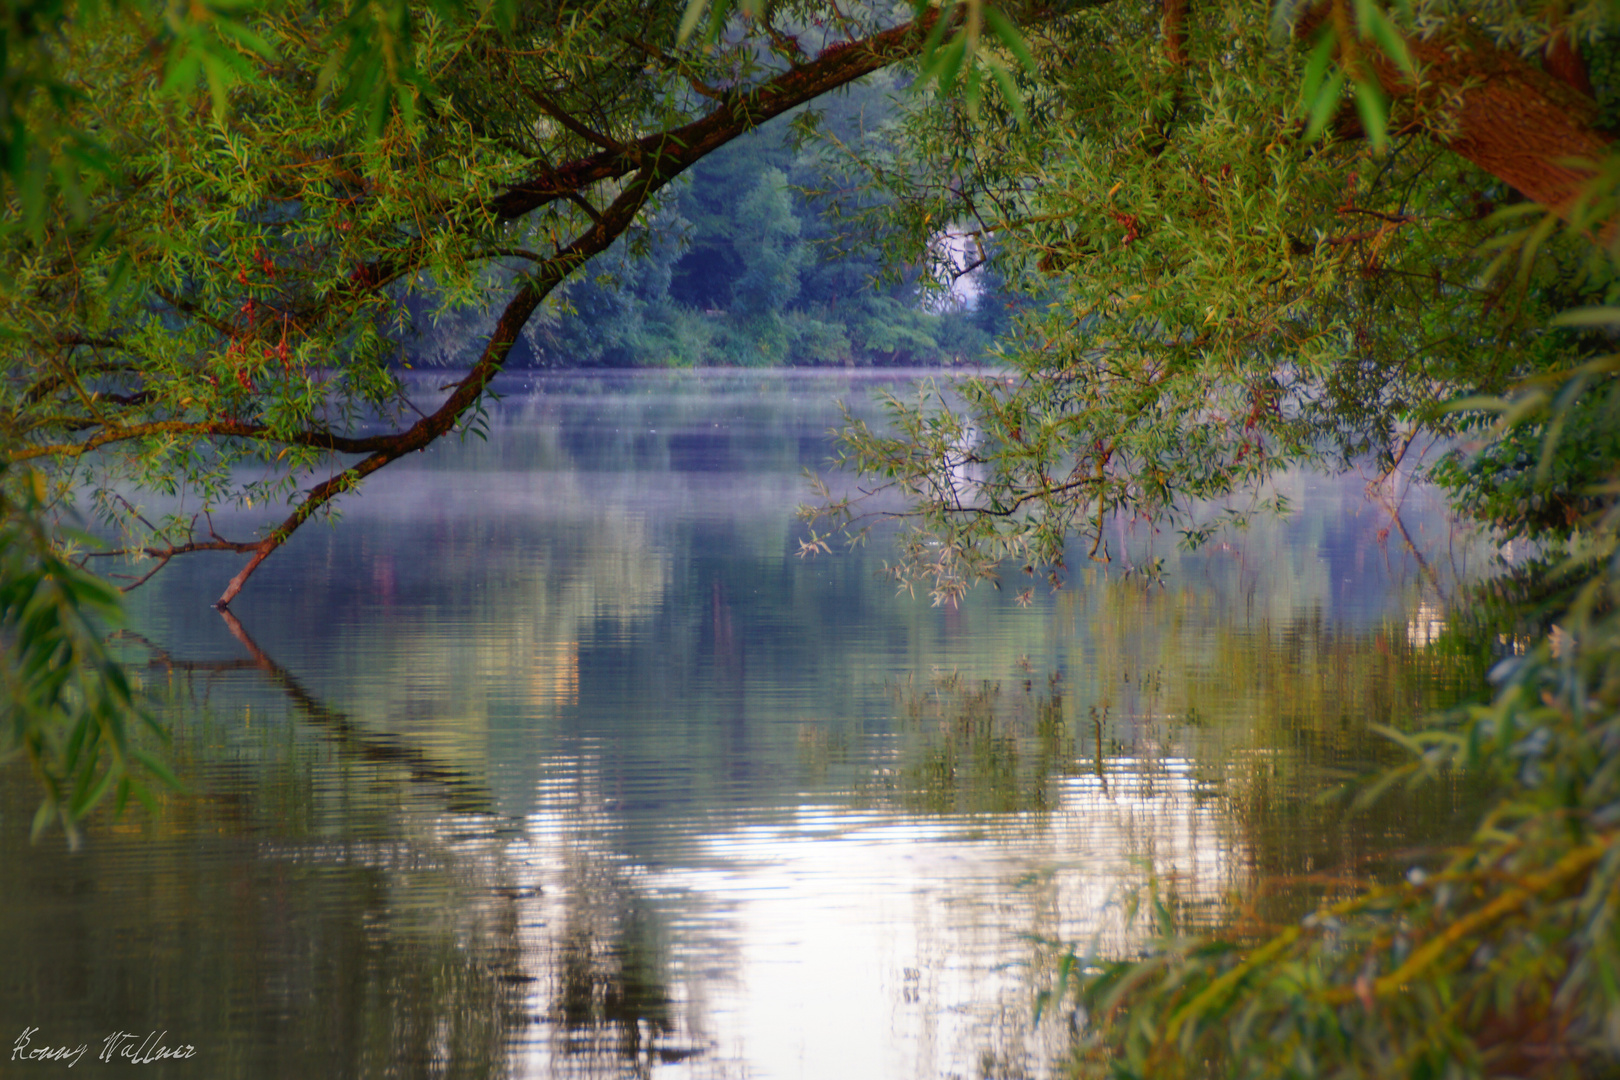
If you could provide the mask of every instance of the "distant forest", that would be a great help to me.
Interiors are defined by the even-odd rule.
[[[808,119],[800,109],[701,160],[644,223],[591,262],[525,330],[506,367],[589,368],[721,366],[940,366],[978,362],[1006,319],[1005,305],[990,274],[974,274],[975,300],[964,301],[886,266],[878,244],[838,244],[838,222],[825,215],[823,201],[807,193],[841,191],[847,208],[856,177],[841,168],[836,145],[819,137],[795,138]],[[405,359],[414,365],[471,366],[494,316],[472,307],[434,314],[430,302],[413,307],[417,329]],[[847,147],[883,139],[896,87],[892,74],[880,73],[818,103],[816,126]]]

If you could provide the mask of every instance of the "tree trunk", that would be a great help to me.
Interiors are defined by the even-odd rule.
[[[1433,139],[1575,226],[1600,234],[1609,231],[1608,222],[1593,221],[1586,210],[1600,166],[1611,150],[1612,137],[1597,128],[1598,108],[1593,98],[1479,36],[1458,34],[1407,42],[1423,78],[1417,86],[1390,63],[1375,64],[1382,87],[1393,97],[1413,102]]]

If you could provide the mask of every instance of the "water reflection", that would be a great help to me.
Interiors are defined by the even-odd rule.
[[[161,795],[151,815],[100,826],[77,856],[45,843],[31,850],[16,828],[29,789],[16,783],[0,784],[5,830],[0,836],[0,917],[8,937],[1,1016],[61,1042],[93,1044],[122,1030],[197,1047],[194,1060],[144,1065],[146,1075],[507,1075],[503,1046],[523,1020],[520,999],[492,966],[496,945],[512,936],[510,903],[500,894],[501,869],[476,781],[403,745],[364,734],[313,698],[262,652],[237,660],[190,661],[149,648],[149,672],[165,676],[167,706],[187,714],[171,752],[192,793]],[[277,679],[304,731],[229,711],[227,720],[200,704],[199,687],[222,688],[244,677]],[[84,1059],[74,1074],[129,1066]],[[374,796],[380,789],[392,795],[386,810]]]
[[[13,769],[0,773],[0,917],[18,958],[0,984],[0,1016],[90,1039],[103,1029],[166,1028],[200,1048],[189,1075],[841,1076],[1039,1075],[1063,1053],[1067,1027],[1028,1023],[1057,940],[1115,953],[1131,948],[1130,898],[1153,886],[1186,924],[1287,919],[1321,895],[1400,868],[1388,852],[1432,842],[1469,793],[1439,785],[1361,817],[1315,797],[1393,755],[1368,724],[1402,725],[1472,684],[1481,663],[1438,633],[1451,585],[1482,558],[1433,503],[1409,495],[1398,522],[1349,483],[1295,475],[1278,481],[1300,511],[1191,555],[1139,526],[1120,523],[1121,565],[1163,564],[1163,582],[1092,571],[1026,610],[988,590],[947,611],[899,596],[874,574],[882,548],[808,561],[795,558],[802,467],[821,464],[836,394],[863,401],[859,381],[771,374],[548,379],[507,384],[488,441],[441,447],[374,485],[335,529],[302,529],[225,620],[207,606],[232,567],[206,562],[167,572],[136,596],[130,651],[166,698],[176,761],[195,793],[93,831],[83,855],[25,847],[30,787]]]
[[[201,1051],[207,1074],[252,1075],[510,1075],[618,1076],[701,1054],[672,998],[662,921],[633,868],[596,842],[602,820],[588,811],[591,770],[573,762],[526,823],[502,819],[478,778],[401,737],[366,730],[310,692],[292,672],[265,651],[232,613],[220,612],[221,624],[246,657],[199,660],[176,656],[135,632],[118,635],[131,660],[164,680],[170,718],[196,721],[242,677],[277,691],[297,725],[267,732],[262,706],[256,740],[205,723],[182,730],[174,748],[194,793],[169,797],[143,829],[130,820],[95,838],[82,859],[49,848],[27,853],[7,834],[7,862],[59,882],[67,874],[98,927],[40,907],[26,913],[42,930],[8,952],[9,968],[49,1009],[58,1029],[88,1032],[159,1025],[184,1034]],[[84,996],[59,985],[46,952],[68,935],[86,948],[77,977],[96,991]],[[140,1000],[119,1000],[103,991],[131,981],[125,965],[144,968]],[[28,906],[26,888],[2,908],[12,929]],[[258,768],[208,752],[223,737]],[[196,1065],[153,1066],[156,1075],[195,1075]],[[93,945],[111,934],[120,944],[109,956]],[[205,940],[184,940],[198,926]]]
[[[268,683],[282,692],[301,722],[315,726],[335,747],[366,762],[402,768],[412,783],[442,786],[447,810],[472,814],[489,813],[491,798],[478,779],[464,770],[435,761],[431,755],[388,732],[369,732],[316,697],[287,669],[261,649],[234,614],[227,610],[217,611],[229,634],[248,652],[248,660],[190,661],[177,659],[141,635],[127,630],[116,633],[113,639],[139,643],[150,654],[145,667],[168,675],[205,673],[216,674],[251,669],[260,672]]]
[[[1057,781],[1081,768],[1066,717],[1059,675],[1048,674],[1044,693],[1033,694],[1034,676],[1032,670],[1020,689],[1004,694],[1000,683],[983,680],[969,685],[957,672],[935,677],[925,689],[911,680],[895,688],[897,732],[896,765],[880,767],[869,780],[856,786],[857,797],[917,813],[941,815],[1045,812],[1054,808]],[[1099,757],[1095,774],[1104,779],[1104,771]]]

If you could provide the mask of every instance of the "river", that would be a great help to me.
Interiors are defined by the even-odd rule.
[[[236,566],[235,557],[180,559],[131,596],[129,626],[117,640],[173,734],[165,753],[189,788],[90,824],[81,850],[26,839],[36,791],[17,764],[0,771],[0,1038],[90,1050],[77,1066],[6,1060],[4,1076],[127,1074],[129,1058],[97,1061],[109,1038],[193,1051],[137,1073],[171,1077],[622,1076],[901,1079],[1059,1075],[1074,1018],[1063,1005],[1032,1021],[1062,948],[1118,956],[1145,941],[1152,896],[1188,931],[1248,917],[1282,921],[1383,872],[1442,834],[1468,798],[1458,785],[1430,786],[1361,815],[1321,796],[1400,755],[1370,724],[1406,725],[1474,685],[1481,666],[1441,633],[1458,582],[1485,571],[1492,554],[1419,485],[1370,500],[1364,476],[1283,478],[1296,510],[1187,554],[1171,534],[1121,528],[1116,563],[1077,566],[1066,588],[1020,608],[1011,589],[978,588],[955,610],[896,592],[880,574],[885,544],[800,559],[803,470],[824,465],[837,396],[873,415],[869,391],[906,374],[692,373],[504,376],[485,439],[453,440],[378,474],[333,524],[310,523],[262,568],[225,618],[208,606]],[[1124,572],[1160,557],[1162,580]]]

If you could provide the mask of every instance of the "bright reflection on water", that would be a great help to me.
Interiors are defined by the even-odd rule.
[[[1433,841],[1466,797],[1453,785],[1426,789],[1357,817],[1316,796],[1396,756],[1368,724],[1401,724],[1451,700],[1480,667],[1441,636],[1457,580],[1485,569],[1487,556],[1420,490],[1406,492],[1399,520],[1364,495],[1365,478],[1288,478],[1297,513],[1184,555],[1171,537],[1121,530],[1112,567],[1079,569],[1068,589],[1021,610],[1008,591],[979,590],[957,611],[898,596],[877,575],[884,546],[801,562],[793,506],[807,495],[800,470],[823,462],[837,395],[864,409],[873,377],[731,374],[512,379],[484,442],[450,443],[377,476],[334,529],[311,525],[262,569],[228,620],[208,608],[235,562],[177,563],[136,596],[126,647],[175,732],[169,753],[192,792],[161,795],[157,812],[97,823],[81,853],[25,843],[34,792],[19,768],[0,773],[0,914],[9,948],[0,986],[0,1037],[38,1026],[34,1045],[93,1044],[73,1075],[116,1068],[93,1060],[109,1033],[159,1031],[198,1050],[189,1062],[147,1066],[149,1076],[1013,1077],[1051,1074],[1071,1037],[1068,1013],[1031,1025],[1034,993],[1050,984],[1058,943],[1118,956],[1141,940],[1154,896],[1182,928],[1277,922],[1394,864],[1379,856]],[[1120,570],[1164,557],[1161,586]]]

